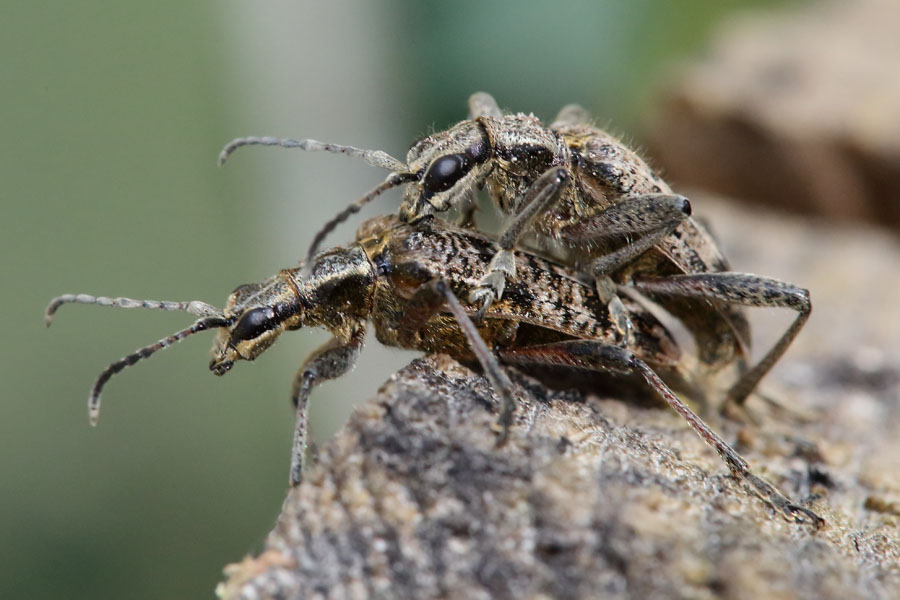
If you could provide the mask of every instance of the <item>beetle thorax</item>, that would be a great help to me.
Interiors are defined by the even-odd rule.
[[[566,165],[568,161],[568,152],[566,147],[553,132],[548,129],[534,116],[519,113],[498,118],[486,117],[479,119],[488,133],[493,150],[492,159],[492,170],[486,182],[488,191],[500,210],[508,215],[519,212],[525,193],[534,181],[547,170],[554,166]]]

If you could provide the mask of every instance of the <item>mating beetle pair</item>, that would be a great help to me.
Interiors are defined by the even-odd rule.
[[[546,365],[640,375],[722,458],[735,477],[748,482],[760,495],[786,516],[820,521],[814,513],[791,502],[772,485],[752,473],[746,461],[685,405],[657,373],[681,383],[680,350],[665,327],[642,304],[623,296],[622,303],[633,325],[634,348],[623,348],[618,341],[612,313],[593,287],[552,263],[528,253],[513,252],[518,275],[477,324],[470,319],[481,307],[466,298],[489,269],[499,245],[488,237],[427,219],[411,225],[388,216],[365,223],[355,244],[318,254],[310,265],[284,270],[263,282],[237,287],[222,311],[202,302],[159,302],[74,295],[57,297],[47,309],[47,323],[61,305],[74,302],[128,308],[137,307],[184,311],[201,317],[191,326],[111,364],[98,378],[90,399],[92,422],[96,422],[101,389],[112,374],[191,334],[210,329],[218,331],[209,368],[219,376],[229,371],[238,360],[254,360],[285,331],[314,326],[326,328],[333,337],[304,361],[295,378],[291,396],[298,407],[290,478],[293,484],[301,482],[309,394],[316,385],[350,371],[362,347],[368,322],[373,323],[378,340],[388,345],[448,354],[466,362],[478,361],[503,402],[500,415],[501,444],[512,421],[515,402],[507,376],[498,364]]]
[[[55,299],[48,308],[48,320],[61,304],[73,302],[186,311],[201,318],[193,325],[114,363],[101,374],[91,394],[91,421],[96,421],[100,390],[112,374],[191,334],[208,329],[218,329],[210,370],[221,376],[238,360],[253,360],[284,331],[307,326],[325,326],[335,337],[305,360],[294,381],[292,396],[298,408],[290,481],[299,484],[305,444],[307,398],[315,384],[348,372],[361,348],[368,320],[383,343],[430,352],[445,352],[463,361],[477,360],[503,400],[501,442],[507,438],[515,404],[507,377],[497,363],[553,365],[638,374],[718,452],[735,476],[746,481],[785,516],[821,522],[815,514],[790,502],[781,492],[751,472],[746,462],[675,395],[664,381],[683,383],[692,378],[681,370],[679,349],[666,329],[633,295],[632,290],[654,301],[685,323],[697,341],[701,362],[713,370],[738,361],[743,375],[729,392],[730,400],[741,403],[783,352],[804,323],[811,307],[805,289],[754,275],[726,272],[726,263],[705,230],[691,218],[688,200],[675,194],[636,155],[607,134],[591,126],[578,108],[567,107],[548,128],[529,115],[503,115],[491,97],[478,93],[470,99],[470,119],[412,145],[406,165],[383,153],[305,140],[242,138],[227,145],[219,159],[223,161],[237,147],[255,143],[352,154],[392,171],[384,183],[349,206],[318,232],[304,267],[285,270],[262,283],[237,287],[223,311],[201,302],[172,303],[71,295]],[[800,314],[779,341],[752,370],[743,366],[748,344],[748,325],[736,305],[788,306]],[[333,228],[383,190],[406,184],[405,198],[397,216],[374,219],[363,226],[355,244],[316,255],[320,243]],[[457,229],[434,221],[432,214],[453,207],[462,208],[463,224],[473,224],[473,193],[482,186],[513,220],[496,242],[469,229]],[[526,242],[556,256],[562,267],[531,252],[515,250]]]
[[[311,258],[327,234],[374,197],[392,187],[406,185],[399,216],[408,222],[455,207],[462,211],[464,225],[473,224],[473,194],[484,187],[498,209],[512,218],[499,237],[500,248],[492,260],[491,267],[471,294],[482,305],[481,314],[503,294],[505,285],[517,277],[511,251],[521,243],[557,257],[563,263],[593,278],[599,295],[611,308],[623,345],[629,345],[632,326],[617,293],[619,285],[632,287],[681,321],[696,340],[700,362],[712,372],[737,362],[741,375],[727,393],[728,401],[741,404],[786,350],[805,323],[811,311],[808,291],[797,286],[752,274],[730,272],[726,261],[706,229],[691,216],[690,202],[673,191],[637,154],[606,132],[592,125],[586,112],[575,104],[565,107],[548,127],[532,115],[503,113],[490,95],[478,92],[469,98],[469,118],[446,130],[421,138],[410,147],[405,164],[386,153],[308,140],[251,137],[234,139],[220,152],[220,165],[240,146],[262,144],[347,154],[392,171],[383,183],[348,206],[322,228],[313,241],[307,259]],[[746,365],[750,343],[749,325],[739,306],[773,306],[794,309],[799,315],[774,345],[752,369]]]

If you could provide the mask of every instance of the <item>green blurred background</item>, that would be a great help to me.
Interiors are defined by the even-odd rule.
[[[321,331],[304,331],[287,337],[255,364],[242,364],[221,380],[207,373],[210,335],[199,335],[116,377],[106,389],[101,424],[88,427],[85,403],[90,384],[108,362],[191,323],[188,315],[67,305],[49,332],[42,325],[42,310],[51,297],[67,292],[178,300],[201,299],[220,306],[235,285],[260,279],[296,262],[321,222],[385,175],[344,157],[259,148],[240,151],[223,170],[214,165],[219,148],[231,137],[255,133],[305,137],[382,149],[402,158],[409,140],[464,118],[466,97],[475,90],[490,90],[504,107],[550,117],[565,103],[580,101],[617,132],[635,137],[654,88],[678,61],[701,50],[714,24],[733,10],[781,2],[648,0],[555,2],[312,2],[6,2],[0,12],[0,197],[2,201],[3,414],[0,418],[0,598],[210,598],[223,565],[259,549],[279,510],[286,488],[292,414],[287,398],[291,378],[305,353],[328,337]],[[372,339],[356,372],[314,394],[314,437],[321,442],[412,353],[383,349]],[[383,198],[367,215],[390,211],[399,201],[396,193]],[[330,239],[334,243],[349,241],[358,219]]]

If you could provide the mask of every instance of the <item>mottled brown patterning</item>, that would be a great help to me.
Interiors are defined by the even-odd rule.
[[[313,326],[326,328],[333,337],[305,360],[295,378],[291,394],[297,410],[291,469],[291,484],[300,484],[305,453],[308,400],[314,386],[349,372],[361,350],[369,322],[381,343],[449,355],[481,366],[501,400],[498,446],[509,438],[515,407],[512,385],[498,361],[521,365],[556,366],[639,376],[719,454],[734,476],[746,482],[785,517],[819,524],[822,520],[807,508],[796,505],[769,483],[753,474],[745,460],[674,394],[657,372],[679,384],[684,383],[678,348],[666,328],[640,304],[628,298],[619,299],[633,326],[630,348],[621,346],[611,305],[600,297],[594,286],[559,266],[526,252],[513,253],[518,275],[504,295],[493,303],[476,325],[470,318],[483,307],[469,295],[490,269],[498,248],[497,242],[473,231],[457,229],[428,218],[409,225],[394,217],[382,217],[364,224],[355,243],[318,254],[310,265],[284,270],[262,282],[238,286],[221,311],[202,302],[172,303],[67,295],[54,300],[47,309],[47,323],[60,305],[70,302],[185,311],[202,317],[192,326],[110,365],[97,380],[89,400],[92,422],[96,421],[101,389],[110,376],[180,339],[206,329],[218,329],[209,370],[222,376],[240,360],[254,360],[285,331]]]
[[[518,266],[511,256],[515,248],[537,248],[593,279],[600,300],[608,304],[616,334],[624,346],[632,345],[634,324],[622,301],[621,286],[631,286],[682,321],[697,342],[698,359],[711,373],[736,363],[741,376],[727,393],[729,401],[742,403],[782,354],[802,327],[811,308],[806,291],[765,277],[728,271],[728,264],[704,226],[692,218],[689,200],[673,191],[639,155],[616,138],[593,125],[588,114],[578,106],[566,106],[548,126],[531,114],[504,113],[490,95],[478,92],[469,99],[469,118],[447,129],[424,137],[411,145],[405,163],[384,153],[308,140],[244,137],[230,142],[220,154],[221,163],[240,146],[261,144],[349,154],[391,171],[386,181],[347,207],[319,231],[311,245],[310,257],[328,233],[379,193],[396,186],[404,186],[404,199],[398,215],[409,223],[455,207],[461,211],[461,223],[474,228],[474,193],[484,188],[499,210],[510,217],[487,271],[468,294],[482,306],[477,318],[483,316],[518,278]],[[778,306],[797,310],[798,316],[779,341],[751,368],[746,365],[751,338],[742,306]]]

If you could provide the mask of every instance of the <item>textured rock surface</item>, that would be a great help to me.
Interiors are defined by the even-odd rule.
[[[704,59],[686,67],[668,89],[653,124],[650,144],[659,164],[671,179],[739,198],[845,219],[863,219],[900,228],[900,38],[897,34],[900,6],[895,0],[857,0],[850,2],[832,0],[804,3],[792,10],[743,16],[723,26]]]
[[[592,598],[900,598],[900,334],[898,310],[900,250],[891,240],[870,231],[817,226],[776,216],[753,215],[695,198],[697,212],[710,214],[735,268],[786,278],[810,286],[815,308],[810,323],[763,388],[797,414],[787,414],[756,398],[750,404],[760,426],[715,423],[758,471],[796,499],[806,499],[828,522],[821,530],[784,521],[730,476],[718,457],[671,411],[618,396],[551,390],[523,375],[514,375],[521,403],[509,446],[496,450],[491,429],[498,402],[484,380],[446,357],[421,358],[394,376],[323,449],[304,484],[289,494],[262,556],[230,566],[220,593],[229,598]],[[791,316],[775,319],[758,309],[760,347],[772,339]]]

